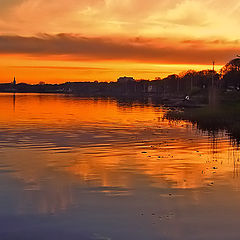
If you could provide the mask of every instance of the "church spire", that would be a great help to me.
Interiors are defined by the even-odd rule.
[[[15,86],[16,84],[16,79],[14,75],[13,85]]]

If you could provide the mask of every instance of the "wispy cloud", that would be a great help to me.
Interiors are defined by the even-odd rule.
[[[47,69],[64,70],[111,70],[110,68],[100,67],[76,67],[60,66],[11,66],[11,68],[18,69],[18,68],[23,69]]]
[[[238,31],[239,19],[239,5],[238,0],[229,0],[227,5],[224,0],[171,0],[167,1],[151,0],[123,0],[119,1],[113,0],[83,0],[85,1],[74,0],[1,0],[0,19],[0,33],[5,34],[33,35],[39,32],[47,32],[53,34],[65,32],[83,33],[88,36],[119,35],[143,36],[147,37],[151,36],[158,37],[169,37],[173,36],[177,37],[215,37],[240,38],[240,32]]]

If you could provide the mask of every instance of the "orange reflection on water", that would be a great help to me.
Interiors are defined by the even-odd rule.
[[[135,173],[140,174],[148,178],[151,182],[152,186],[160,188],[166,187],[188,189],[199,188],[212,186],[212,183],[216,181],[224,181],[226,177],[228,182],[232,182],[232,174],[235,170],[238,174],[238,162],[236,165],[236,157],[229,155],[238,151],[233,148],[227,142],[219,143],[217,151],[217,161],[215,155],[210,151],[211,143],[206,138],[200,139],[196,139],[192,140],[199,142],[195,146],[190,142],[177,138],[170,148],[164,144],[159,147],[152,149],[150,146],[144,145],[136,149],[128,149],[116,146],[117,149],[109,149],[109,153],[115,151],[122,152],[127,151],[126,156],[111,156],[111,155],[98,159],[98,155],[94,157],[97,159],[87,159],[83,161],[80,159],[70,166],[65,169],[87,181],[96,180],[99,185],[104,187],[109,186],[131,188],[134,184],[133,180],[127,171],[132,171]],[[158,142],[151,142],[151,145],[159,145],[159,139]]]
[[[77,97],[73,97],[50,94],[40,95],[42,94],[15,94],[15,98],[12,94],[0,94],[1,110],[9,114],[1,114],[0,121],[4,126],[6,124],[14,127],[19,126],[25,127],[29,124],[39,127],[47,128],[51,126],[54,130],[57,125],[66,129],[73,127],[82,127],[78,124],[85,124],[83,123],[98,125],[110,124],[123,125],[129,125],[137,123],[139,121],[145,124],[158,116],[162,116],[162,113],[156,112],[151,108],[137,107],[138,111],[134,111],[134,107],[119,107],[115,101],[109,100],[80,99]]]
[[[6,163],[10,170],[9,175],[19,180],[25,184],[26,196],[31,198],[31,191],[45,191],[38,199],[40,212],[52,212],[66,208],[74,202],[74,198],[71,193],[72,185],[88,186],[89,190],[100,191],[108,194],[125,195],[143,187],[162,189],[192,189],[203,188],[210,189],[216,185],[228,185],[239,190],[238,171],[238,150],[232,146],[226,134],[218,135],[214,138],[200,132],[190,123],[181,121],[177,122],[171,122],[163,120],[164,108],[136,103],[123,105],[114,100],[83,99],[71,96],[31,94],[16,94],[15,98],[9,94],[0,94],[0,105],[3,111],[9,114],[0,114],[1,132],[4,138],[0,140],[0,144],[4,152]]]

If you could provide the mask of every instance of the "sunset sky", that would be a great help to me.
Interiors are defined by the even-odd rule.
[[[167,1],[155,0],[25,0],[0,0],[0,82],[10,82],[15,74],[18,82],[38,83],[40,80],[48,83],[72,81],[115,81],[120,75],[128,75],[137,78],[153,79],[158,76],[163,77],[172,73],[179,73],[188,69],[208,69],[214,59],[218,69],[225,63],[239,53],[240,33],[239,27],[240,17],[240,0],[171,0]]]

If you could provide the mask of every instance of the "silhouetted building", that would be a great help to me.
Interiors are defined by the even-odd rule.
[[[15,87],[16,84],[16,79],[14,75],[14,79],[12,83]]]
[[[126,76],[118,78],[117,82],[120,83],[126,83],[131,82],[135,82],[135,79],[132,77],[127,77]]]

